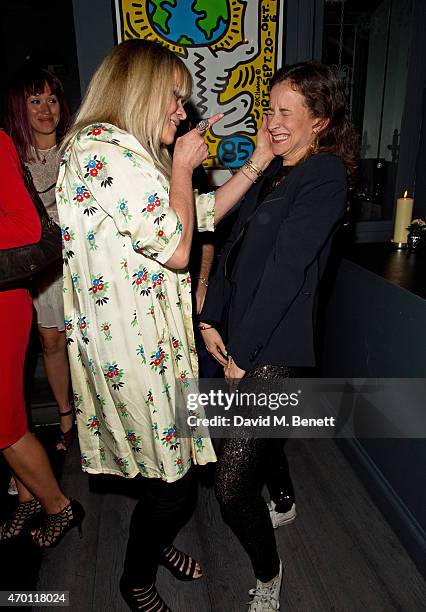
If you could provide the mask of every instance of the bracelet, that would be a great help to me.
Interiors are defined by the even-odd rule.
[[[247,159],[243,165],[244,166],[248,169],[257,174],[258,178],[259,178],[263,175],[263,171],[257,166],[255,165],[251,159]]]
[[[198,325],[198,329],[200,329],[202,331],[214,328],[214,326],[210,325],[208,325],[201,323]]]
[[[196,278],[198,279],[197,280],[206,287],[208,287],[208,279],[206,277],[200,276]]]
[[[256,183],[257,179],[258,178],[252,178],[245,170],[243,165],[240,169],[240,172],[248,179],[253,183]]]

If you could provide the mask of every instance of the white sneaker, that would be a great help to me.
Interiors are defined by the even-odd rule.
[[[268,501],[268,506],[273,527],[275,530],[281,526],[286,525],[292,522],[297,517],[295,503],[293,503],[289,511],[282,513],[275,511],[275,504],[271,499],[269,503]]]
[[[282,582],[282,578],[283,570],[281,561],[280,560],[279,572],[278,576],[270,583],[264,583],[259,580],[257,580],[256,588],[249,590],[249,593],[253,598],[249,606],[248,612],[276,612],[280,607],[279,599]]]

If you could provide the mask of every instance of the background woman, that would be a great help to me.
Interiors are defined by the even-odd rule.
[[[58,146],[69,123],[69,114],[62,85],[56,76],[45,70],[36,67],[28,66],[17,72],[12,81],[6,98],[7,106],[6,127],[18,151],[21,161],[29,167],[37,190],[49,214],[55,221],[59,222],[55,197],[55,189],[59,167]],[[65,450],[70,446],[72,439],[73,413],[69,399],[69,368],[66,350],[62,282],[62,263],[58,261],[58,265],[47,271],[38,284],[34,298],[45,369],[49,383],[58,406],[60,421],[60,434],[56,448]]]
[[[29,292],[25,287],[0,292],[0,328],[3,377],[0,411],[0,448],[14,475],[18,485],[19,502],[11,518],[0,526],[0,541],[19,536],[44,509],[47,514],[44,524],[33,532],[33,539],[38,546],[47,547],[55,545],[68,530],[82,521],[84,514],[82,507],[74,500],[70,501],[61,491],[53,474],[45,451],[36,438],[28,431],[24,398],[23,379],[24,364],[32,318],[32,304]],[[22,170],[17,153],[11,141],[4,132],[0,130],[0,173],[2,177],[2,188],[0,194],[0,249],[8,249],[34,243],[40,239],[41,230],[39,218],[22,179]]]
[[[197,377],[198,368],[192,328],[190,278],[187,268],[194,224],[193,170],[208,156],[201,130],[194,129],[176,141],[172,163],[167,147],[174,142],[179,124],[187,117],[183,105],[191,93],[191,77],[183,62],[166,48],[145,40],[129,40],[114,48],[95,73],[74,124],[64,142],[64,157],[58,181],[58,208],[63,230],[65,263],[65,317],[83,469],[93,473],[106,473],[129,477],[142,474],[143,494],[132,516],[121,591],[131,609],[163,611],[169,610],[154,587],[159,562],[167,566],[179,579],[192,580],[201,577],[200,567],[192,558],[174,548],[173,540],[192,512],[194,489],[193,464],[204,464],[216,460],[210,440],[197,437],[179,439],[176,429],[176,381]],[[196,221],[199,229],[209,229],[247,190],[251,182],[240,173],[216,193],[199,196],[196,202]],[[222,117],[218,115],[204,122],[204,130]],[[271,149],[265,129],[263,133],[269,158]],[[262,146],[258,146],[255,156],[263,158]]]
[[[333,237],[345,213],[347,176],[351,176],[355,168],[356,138],[346,112],[344,90],[330,67],[308,62],[280,69],[271,80],[270,107],[266,118],[275,159],[246,197],[237,222],[221,257],[217,273],[210,283],[201,317],[201,327],[222,326],[224,339],[214,327],[201,331],[208,349],[224,367],[227,379],[240,379],[246,376],[269,380],[300,376],[303,369],[315,366],[314,333],[315,305],[319,283],[329,255]],[[262,496],[262,488],[273,472],[274,463],[281,464],[282,440],[246,439],[225,440],[217,470],[216,491],[223,514],[249,555],[258,581],[250,608],[251,612],[278,610],[282,570],[267,506]]]

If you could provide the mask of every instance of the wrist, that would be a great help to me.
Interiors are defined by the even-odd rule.
[[[208,278],[204,276],[198,276],[197,279],[199,283],[203,285],[207,288],[208,286]]]
[[[253,164],[263,172],[268,166],[274,157],[271,153],[267,152],[264,153],[255,149],[250,159]]]
[[[198,325],[198,329],[202,331],[204,331],[210,329],[214,329],[214,326],[209,324],[200,322]]]

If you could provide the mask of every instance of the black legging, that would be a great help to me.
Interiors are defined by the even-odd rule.
[[[172,544],[177,534],[191,516],[196,502],[196,481],[194,470],[190,469],[184,477],[173,483],[168,483],[160,479],[142,478],[142,495],[135,508],[130,523],[129,537],[124,565],[124,572],[128,580],[135,585],[143,586],[155,583],[161,552],[167,547]]]

